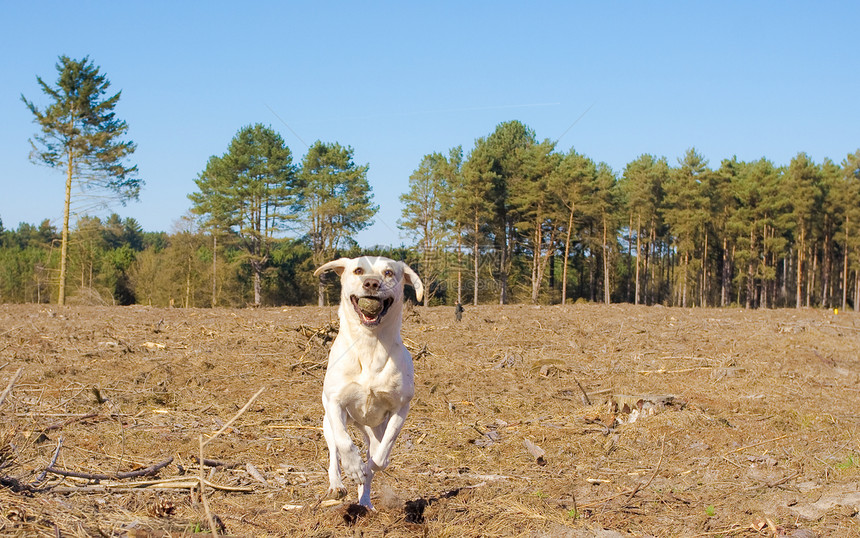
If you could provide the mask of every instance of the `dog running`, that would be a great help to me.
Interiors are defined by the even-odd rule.
[[[347,493],[340,471],[358,483],[359,504],[371,510],[371,482],[375,472],[388,466],[393,447],[406,419],[414,392],[412,357],[402,342],[401,333],[404,285],[412,285],[420,302],[423,295],[423,285],[417,274],[405,263],[382,257],[362,256],[355,259],[343,258],[324,264],[315,271],[316,276],[331,270],[340,276],[341,294],[338,312],[340,328],[330,352],[323,387],[322,400],[324,411],[323,429],[330,456],[328,494],[342,499]],[[367,451],[365,462],[347,430],[348,424],[355,424],[364,438]]]

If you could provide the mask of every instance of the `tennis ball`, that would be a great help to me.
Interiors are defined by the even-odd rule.
[[[370,297],[362,297],[358,299],[358,306],[361,311],[365,314],[371,316],[375,316],[379,314],[382,310],[383,306],[382,302],[378,299]]]

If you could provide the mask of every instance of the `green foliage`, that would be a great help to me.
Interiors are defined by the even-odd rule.
[[[187,220],[171,234],[144,232],[134,219],[79,217],[66,243],[48,221],[7,231],[0,220],[0,301],[49,301],[58,295],[57,265],[64,271],[56,244],[67,243],[72,290],[79,301],[188,307],[310,303],[316,293],[319,304],[338,287],[313,278],[313,268],[339,255],[381,254],[413,264],[424,279],[428,304],[451,304],[470,291],[473,301],[612,301],[691,306],[857,306],[860,293],[860,149],[838,164],[828,159],[818,164],[801,152],[783,167],[764,158],[750,162],[724,158],[716,170],[692,147],[671,167],[665,157],[643,154],[626,165],[622,174],[573,150],[559,152],[551,139],[539,142],[534,131],[519,121],[501,122],[489,136],[478,138],[464,159],[463,147],[425,155],[410,176],[399,223],[412,242],[412,246],[360,248],[353,236],[370,224],[377,210],[367,178],[368,165],[355,165],[352,147],[316,141],[297,168],[280,135],[258,124],[240,129],[223,155],[211,157],[197,179],[198,191],[189,195],[198,221]],[[62,166],[61,151],[49,148],[47,130],[36,140],[44,147],[33,157],[52,166]],[[92,79],[91,93],[104,93],[108,82],[85,60],[77,70]],[[38,119],[50,117],[25,100]],[[104,101],[110,109],[118,94]]]
[[[367,180],[368,165],[358,166],[353,161],[353,149],[336,143],[329,144],[317,141],[309,149],[302,163],[301,174],[303,185],[301,200],[305,213],[307,237],[312,249],[315,263],[320,264],[332,258],[337,250],[347,247],[353,235],[369,226],[378,209],[372,202],[372,191]]]
[[[317,267],[334,258],[336,252],[354,245],[353,235],[369,226],[379,207],[372,203],[372,191],[367,180],[368,165],[358,166],[353,159],[353,148],[335,143],[325,143],[317,141],[309,149],[302,162],[301,177],[303,184],[301,200],[305,222],[306,240],[311,247],[313,264]],[[318,304],[323,305],[325,301],[325,287],[321,279],[318,289]]]
[[[398,222],[399,227],[416,241],[416,248],[420,253],[421,262],[419,271],[427,289],[423,299],[426,306],[439,291],[438,280],[443,276],[444,264],[443,250],[448,242],[453,225],[450,221],[453,189],[459,182],[461,151],[458,147],[454,149],[448,158],[439,153],[425,155],[418,167],[409,178],[409,191],[400,196],[402,218]]]
[[[257,124],[240,129],[232,140],[226,153],[222,157],[212,156],[196,181],[199,191],[188,195],[193,204],[192,211],[201,216],[205,227],[219,234],[235,234],[247,256],[253,275],[254,304],[260,305],[262,300],[262,280],[270,258],[271,244],[276,235],[287,230],[297,218],[298,202],[301,192],[291,152],[280,136],[270,128]],[[191,300],[186,293],[186,302]]]
[[[96,206],[106,205],[111,198],[124,204],[128,199],[137,199],[144,181],[137,176],[137,166],[128,166],[125,161],[136,149],[135,143],[121,139],[128,132],[128,125],[117,117],[114,111],[122,93],[105,97],[111,83],[88,58],[74,60],[62,55],[55,67],[59,76],[54,87],[37,77],[41,90],[52,101],[43,110],[22,95],[21,99],[33,114],[41,130],[30,141],[32,150],[30,156],[32,162],[64,170],[66,175],[59,278],[58,303],[65,304],[69,227],[73,196],[80,196],[89,203],[96,199]]]
[[[33,114],[41,132],[31,139],[31,161],[54,167],[72,166],[73,180],[86,189],[99,188],[110,190],[122,200],[137,198],[143,181],[136,177],[138,167],[124,165],[123,160],[135,151],[134,142],[119,140],[127,133],[128,127],[126,122],[117,118],[114,111],[122,92],[105,97],[111,83],[89,59],[75,60],[63,55],[55,66],[58,73],[57,85],[51,86],[37,76],[41,91],[51,99],[50,104],[43,110],[22,95],[21,99]]]

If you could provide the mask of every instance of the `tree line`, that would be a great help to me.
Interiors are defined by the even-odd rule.
[[[751,163],[728,157],[713,167],[692,147],[673,165],[664,157],[642,154],[618,172],[573,150],[559,151],[552,140],[538,141],[534,131],[516,120],[498,125],[492,134],[478,139],[465,158],[461,147],[426,155],[409,180],[409,191],[403,195],[402,225],[415,241],[424,275],[429,275],[431,296],[436,278],[445,278],[458,301],[464,301],[464,291],[470,291],[473,304],[480,302],[482,273],[492,280],[499,304],[514,300],[566,303],[568,299],[687,306],[802,307],[857,307],[860,294],[860,149],[837,164],[829,158],[817,164],[806,153],[798,153],[787,165],[779,166],[764,157]],[[470,272],[464,267],[466,257],[473,263]]]
[[[860,287],[860,149],[838,163],[826,158],[821,164],[800,152],[785,166],[764,158],[747,163],[731,157],[712,167],[693,147],[672,165],[666,158],[643,154],[618,171],[573,150],[564,151],[517,120],[500,124],[464,154],[462,146],[425,155],[410,177],[399,224],[413,244],[365,249],[365,253],[383,254],[415,264],[426,285],[425,303],[507,302],[562,303],[572,300],[689,306],[802,307],[859,307]],[[78,302],[196,306],[324,303],[336,290],[336,282],[312,279],[312,269],[337,256],[359,253],[354,234],[370,225],[377,210],[367,178],[368,165],[354,163],[352,147],[316,141],[298,164],[279,133],[261,123],[240,128],[222,155],[213,155],[198,175],[190,212],[171,234],[143,232],[137,222],[114,214],[103,220],[88,215],[88,209],[137,198],[144,183],[128,160],[137,146],[124,138],[129,126],[114,115],[121,93],[107,94],[111,82],[89,61],[60,56],[55,86],[36,79],[51,102],[43,108],[21,96],[40,130],[31,140],[31,161],[64,171],[66,196],[61,230],[46,222],[5,231],[0,220],[0,302],[65,302],[67,282]]]
[[[360,248],[352,236],[370,222],[376,210],[366,178],[367,165],[355,165],[350,147],[316,142],[298,165],[280,136],[268,127],[253,125],[240,129],[223,155],[211,157],[196,180],[198,191],[189,195],[193,208],[172,233],[143,232],[135,219],[80,217],[69,235],[69,284],[75,301],[184,307],[321,304],[336,297],[336,283],[312,278],[312,269],[335,256],[368,253],[403,259],[415,266],[428,285],[427,304],[500,302],[564,303],[573,300],[685,306],[801,307],[856,307],[860,283],[860,149],[837,164],[828,158],[817,164],[803,152],[781,167],[764,158],[749,163],[730,158],[713,167],[693,148],[671,165],[667,158],[645,154],[628,163],[620,173],[573,150],[563,152],[518,121],[503,123],[464,154],[461,147],[425,155],[410,177],[399,224],[410,239],[409,246]],[[47,220],[36,226],[22,223],[17,230],[0,229],[0,302],[50,302],[56,298],[59,233]]]

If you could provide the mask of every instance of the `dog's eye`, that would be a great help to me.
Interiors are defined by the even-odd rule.
[[[393,271],[389,269],[384,271],[384,276],[390,278],[394,276],[394,272]]]
[[[358,267],[359,268],[355,268],[353,272],[356,275],[362,275],[364,271],[363,270],[362,268]]]

